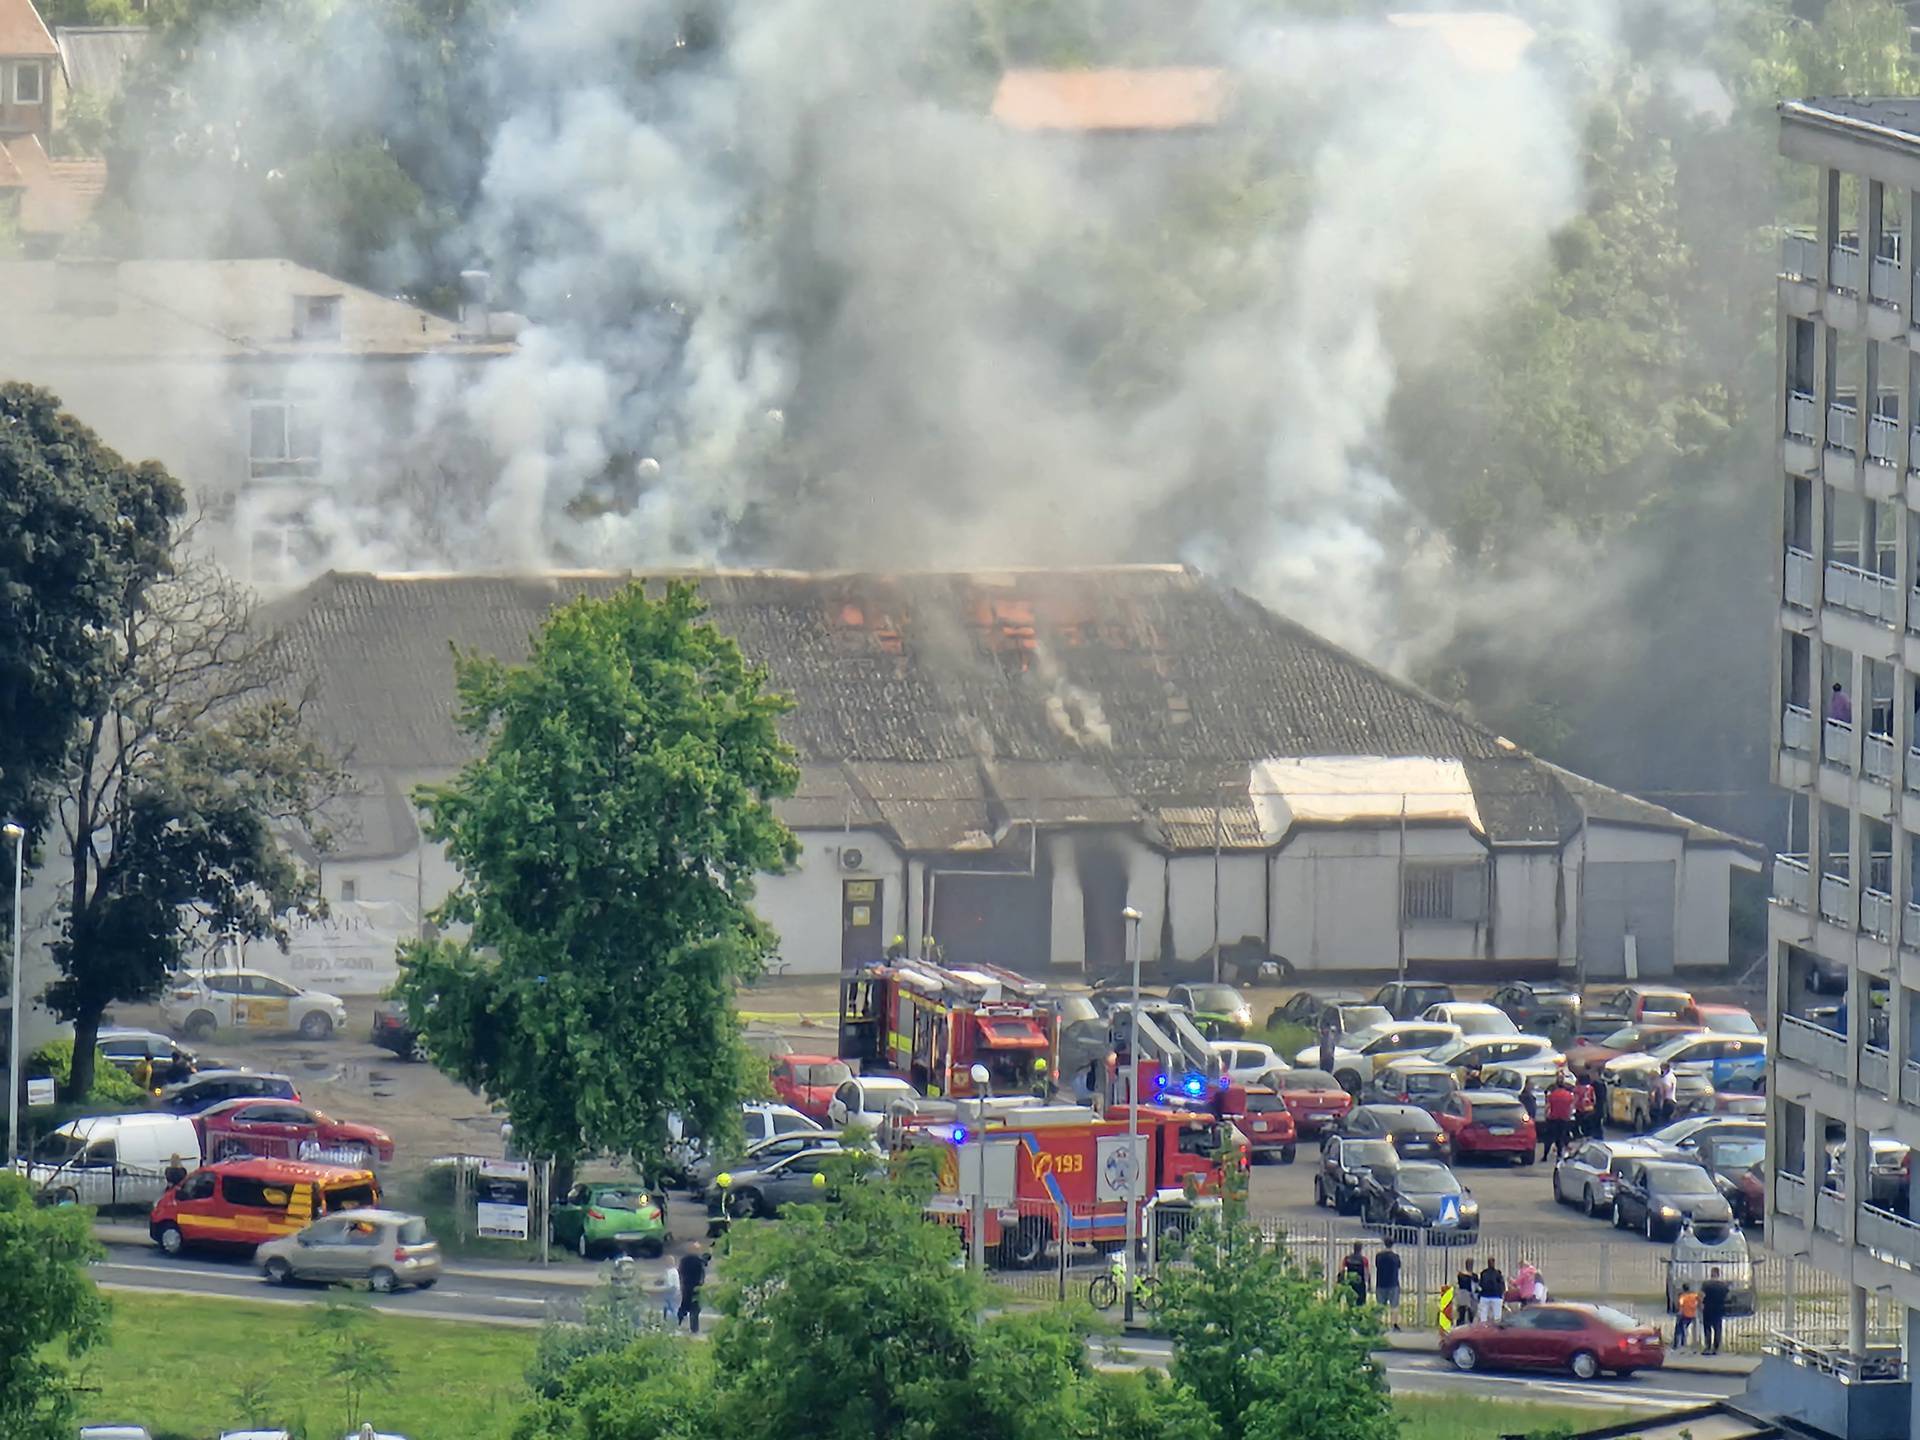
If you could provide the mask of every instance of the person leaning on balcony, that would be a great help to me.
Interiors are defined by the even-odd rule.
[[[1833,682],[1827,709],[1827,718],[1850,725],[1853,717],[1850,699],[1845,691],[1841,682]]]

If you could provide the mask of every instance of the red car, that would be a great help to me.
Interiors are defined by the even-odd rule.
[[[1498,1322],[1478,1322],[1454,1328],[1440,1341],[1441,1354],[1460,1371],[1500,1368],[1566,1370],[1581,1380],[1589,1380],[1608,1370],[1626,1376],[1638,1370],[1660,1368],[1665,1361],[1661,1331],[1607,1305],[1544,1303],[1509,1309]]]
[[[339,1121],[310,1106],[279,1099],[239,1099],[216,1104],[192,1117],[201,1137],[203,1155],[210,1161],[245,1156],[344,1163],[364,1163],[368,1160],[391,1161],[395,1150],[390,1136],[375,1127]]]
[[[852,1078],[852,1071],[845,1062],[831,1056],[788,1053],[771,1059],[772,1088],[779,1100],[822,1124],[827,1122],[829,1105],[837,1088]]]
[[[1331,1074],[1316,1069],[1296,1068],[1279,1074],[1277,1080],[1279,1092],[1296,1125],[1297,1134],[1303,1136],[1326,1132],[1352,1109],[1353,1099]]]
[[[1535,1124],[1514,1095],[1504,1091],[1471,1090],[1456,1092],[1437,1105],[1432,1112],[1448,1136],[1453,1162],[1476,1156],[1507,1159],[1521,1165],[1533,1163],[1538,1144]]]
[[[1256,1162],[1268,1155],[1277,1155],[1282,1163],[1292,1164],[1296,1156],[1297,1124],[1284,1098],[1278,1091],[1266,1086],[1249,1086],[1244,1089],[1245,1103],[1244,1113],[1238,1123],[1248,1138],[1251,1158]]]

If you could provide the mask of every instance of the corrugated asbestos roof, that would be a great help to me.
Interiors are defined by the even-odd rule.
[[[1439,701],[1397,681],[1231,589],[1176,565],[956,574],[880,574],[719,571],[693,573],[717,623],[799,703],[782,729],[802,757],[802,792],[781,807],[790,822],[810,828],[879,823],[911,850],[974,850],[1000,842],[1022,822],[1131,826],[1153,820],[1173,848],[1212,849],[1214,804],[1224,803],[1230,843],[1244,843],[1249,765],[1260,758],[1347,755],[1464,759],[1495,843],[1547,842],[1572,833],[1579,811],[1552,772]],[[323,735],[351,751],[355,769],[410,774],[457,768],[470,752],[454,727],[453,646],[518,661],[549,609],[583,594],[606,595],[635,577],[597,572],[533,576],[329,574],[275,607],[299,670],[321,679],[311,713]]]
[[[151,40],[151,31],[142,26],[61,26],[54,36],[68,85],[76,95],[87,95],[110,101],[119,94],[126,72],[141,55]]]

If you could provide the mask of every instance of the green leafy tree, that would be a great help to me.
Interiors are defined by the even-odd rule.
[[[365,1304],[334,1299],[319,1309],[305,1327],[323,1374],[336,1385],[349,1432],[361,1425],[366,1401],[373,1393],[393,1389],[398,1379],[392,1348],[372,1330],[373,1311]]]
[[[1392,1440],[1398,1429],[1382,1372],[1370,1355],[1381,1334],[1375,1314],[1332,1296],[1323,1277],[1303,1270],[1277,1242],[1268,1240],[1252,1224],[1203,1224],[1195,1228],[1182,1265],[1171,1269],[1163,1279],[1160,1321],[1174,1348],[1172,1379],[1208,1407],[1224,1440]]]
[[[109,1311],[85,1267],[103,1252],[91,1238],[89,1213],[75,1207],[38,1208],[24,1179],[0,1172],[0,1434],[11,1440],[68,1440],[74,1432],[74,1385],[58,1351],[63,1343],[68,1355],[82,1353],[104,1338]]]
[[[47,802],[80,722],[91,714],[110,680],[112,653],[102,639],[119,625],[128,602],[164,562],[170,525],[182,506],[179,488],[159,465],[131,465],[99,441],[92,431],[61,409],[55,396],[29,385],[0,384],[0,619],[0,815],[18,819],[37,837],[44,825]],[[0,895],[0,915],[11,912],[11,886]]]
[[[225,934],[285,941],[284,916],[314,900],[313,880],[282,841],[283,834],[318,834],[317,811],[339,788],[339,767],[303,730],[298,700],[279,639],[258,624],[252,597],[208,563],[188,557],[186,536],[177,541],[177,563],[160,562],[126,589],[108,644],[107,676],[71,749],[58,816],[67,864],[64,919],[51,953],[62,975],[46,994],[51,1007],[76,1028],[69,1093],[84,1096],[92,1087],[97,1029],[108,1005],[152,999],[194,943]]]
[[[399,990],[437,1065],[507,1108],[517,1144],[528,1154],[555,1157],[563,1175],[579,1156],[606,1150],[655,1165],[668,1142],[667,1117],[677,1112],[697,1134],[724,1136],[743,1088],[745,1063],[731,998],[734,982],[758,974],[775,938],[750,908],[755,873],[783,869],[797,849],[770,802],[792,791],[798,775],[776,725],[791,703],[768,689],[764,669],[746,663],[734,641],[701,620],[705,608],[692,585],[674,583],[656,600],[636,584],[607,599],[582,598],[552,614],[523,667],[472,654],[456,658],[462,729],[486,748],[452,783],[420,793],[429,835],[445,844],[463,879],[440,913],[441,924],[468,923],[470,939],[404,944]]]

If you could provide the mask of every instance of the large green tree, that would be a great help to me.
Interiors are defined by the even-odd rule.
[[[107,1005],[152,999],[191,946],[225,934],[284,941],[284,916],[314,900],[313,881],[284,841],[317,832],[316,812],[338,789],[338,767],[302,729],[298,692],[276,637],[260,625],[251,596],[207,562],[192,557],[184,534],[173,552],[125,591],[108,643],[107,675],[70,748],[58,818],[66,867],[63,925],[51,951],[62,976],[48,991],[48,1001],[76,1030],[69,1094],[84,1097],[91,1088],[97,1029]]]
[[[62,1361],[59,1346],[76,1355],[103,1339],[109,1309],[86,1270],[87,1263],[102,1252],[91,1236],[88,1212],[75,1207],[38,1207],[24,1179],[0,1172],[0,1435],[10,1440],[68,1440],[74,1433],[75,1383]]]
[[[19,384],[0,384],[0,816],[18,819],[37,835],[77,725],[94,710],[111,679],[112,648],[106,639],[122,620],[129,601],[165,563],[170,523],[183,506],[179,488],[159,465],[129,465],[42,390]],[[10,885],[0,897],[0,915],[11,911]]]
[[[750,909],[755,874],[784,868],[797,849],[770,802],[792,792],[798,773],[776,725],[791,703],[769,689],[764,669],[746,662],[735,642],[702,620],[704,605],[693,586],[675,582],[655,599],[637,584],[605,599],[582,598],[552,614],[522,666],[474,654],[456,657],[461,727],[485,749],[452,783],[420,793],[429,836],[444,843],[462,878],[439,920],[471,926],[469,938],[404,945],[400,991],[437,1064],[507,1108],[519,1147],[568,1167],[580,1156],[605,1150],[655,1163],[668,1143],[668,1115],[678,1113],[696,1133],[724,1136],[745,1082],[732,985],[758,973],[775,937]]]

